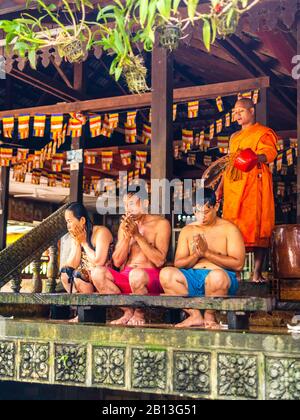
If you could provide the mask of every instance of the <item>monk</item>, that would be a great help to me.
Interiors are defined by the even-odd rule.
[[[277,136],[271,129],[255,122],[255,107],[252,100],[244,98],[236,102],[234,110],[237,122],[242,129],[233,135],[230,142],[230,154],[232,163],[225,172],[221,183],[217,190],[217,197],[219,201],[224,193],[223,218],[238,226],[243,235],[247,251],[254,251],[255,265],[253,277],[253,282],[265,282],[262,273],[266,252],[270,245],[270,239],[275,223],[275,210],[272,175],[268,165],[277,158]]]
[[[194,210],[196,221],[183,228],[180,234],[175,259],[175,268],[169,267],[164,268],[160,274],[161,284],[166,294],[195,297],[196,296],[218,297],[236,295],[239,285],[236,272],[243,269],[245,258],[245,248],[242,236],[238,228],[233,224],[217,216],[219,205],[216,201],[215,191],[206,188],[198,193],[200,198],[195,196],[193,200],[195,205]],[[214,311],[206,310],[203,317],[199,310],[185,309],[188,316],[184,321],[176,325],[176,327],[185,328],[197,326],[212,329],[219,328],[219,324],[217,324]]]
[[[160,270],[165,265],[169,247],[171,235],[171,227],[169,222],[164,218],[158,215],[153,215],[147,214],[148,200],[143,200],[133,193],[128,193],[124,198],[126,214],[123,216],[118,233],[118,241],[113,256],[113,260],[115,267],[120,268],[120,272],[107,268],[98,270],[97,280],[94,284],[98,292],[102,294],[134,294],[138,295],[155,294],[159,294],[163,293],[159,279]],[[143,309],[122,308],[124,315],[111,323],[115,325],[141,325],[146,324]]]

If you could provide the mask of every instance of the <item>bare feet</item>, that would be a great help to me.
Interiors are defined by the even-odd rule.
[[[77,315],[76,317],[69,320],[67,321],[70,323],[78,323],[79,322],[79,318]]]
[[[267,282],[267,280],[263,277],[261,273],[254,273],[253,276],[252,281],[253,283],[262,284],[266,284]]]
[[[133,316],[134,315],[134,311],[132,310],[127,310],[122,317],[118,319],[111,322],[110,324],[113,325],[124,325],[128,324],[128,323]]]
[[[175,325],[176,328],[181,328],[198,327],[203,327],[204,325],[204,321],[202,316],[200,315],[196,315],[194,316],[190,316],[182,322],[178,324]]]
[[[215,312],[211,311],[206,311],[204,315],[204,325],[206,329],[220,329],[220,326],[216,319],[215,314]]]
[[[145,323],[145,319],[143,311],[139,310],[136,310],[133,315],[131,319],[128,321],[127,325],[135,326],[144,325]]]

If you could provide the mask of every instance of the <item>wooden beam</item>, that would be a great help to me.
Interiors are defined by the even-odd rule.
[[[260,90],[259,99],[259,101],[256,106],[256,121],[263,125],[267,126],[269,122],[269,103],[268,99],[269,95],[268,89],[264,88]]]
[[[297,83],[297,137],[298,141],[297,168],[297,223],[300,224],[300,78],[298,78]],[[297,54],[300,55],[300,13],[298,13],[297,16]]]
[[[118,111],[150,107],[152,102],[152,92],[139,95],[127,95],[108,98],[103,98],[84,101],[71,103],[62,102],[55,105],[10,110],[9,113],[17,117],[18,116],[25,113],[33,116],[37,113],[53,114],[58,112],[67,114],[71,112],[101,112]],[[270,86],[270,81],[269,77],[254,78],[231,82],[219,83],[202,86],[195,86],[177,89],[174,90],[174,103],[184,102],[195,99],[214,99],[219,96],[228,96],[235,95],[237,92],[258,89],[266,88]],[[0,112],[0,119],[7,115],[7,110]]]
[[[296,107],[295,102],[293,98],[286,90],[279,87],[281,82],[280,78],[249,48],[243,43],[241,39],[234,35],[231,36],[231,37],[225,40],[219,40],[219,43],[229,52],[234,55],[237,60],[242,64],[244,68],[251,72],[252,75],[255,76],[264,75],[270,77],[271,83],[271,88],[280,101],[284,104],[289,111],[296,114]]]
[[[10,76],[45,92],[51,95],[64,101],[71,102],[75,102],[79,100],[83,100],[84,96],[80,93],[54,80],[49,78],[43,74],[39,72],[33,70],[23,71],[13,68],[9,73]]]

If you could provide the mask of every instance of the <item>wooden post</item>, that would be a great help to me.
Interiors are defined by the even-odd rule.
[[[164,178],[171,179],[173,175],[173,88],[173,54],[168,49],[159,47],[157,42],[152,53],[152,87],[153,91],[152,98],[152,131],[151,154],[151,179],[162,179]]]
[[[297,168],[297,223],[300,224],[300,78],[298,78],[297,83],[297,133],[298,147]],[[300,56],[300,12],[298,12],[297,15],[297,55]]]
[[[41,256],[39,257],[33,261],[32,265],[33,269],[32,286],[32,293],[41,293],[42,291],[42,284],[40,272],[41,268]]]
[[[10,171],[10,167],[1,167],[0,170],[0,251],[6,248],[7,227],[8,217],[8,212],[9,190],[9,183]]]
[[[53,245],[49,248],[49,260],[47,272],[47,279],[45,283],[45,293],[54,293],[56,288],[56,281],[58,277],[57,250],[58,252],[57,244]]]
[[[70,202],[76,202],[83,203],[83,184],[84,162],[84,156],[83,157],[83,162],[73,167],[70,168]],[[79,63],[74,65],[74,87],[78,92],[83,93],[84,89],[84,70],[83,63]],[[77,150],[81,149],[83,154],[84,154],[84,131],[85,127],[83,126],[82,136],[77,138],[73,138],[71,146],[72,150]]]
[[[256,121],[263,125],[267,126],[269,122],[269,108],[268,103],[269,93],[268,88],[263,88],[260,90],[259,97],[259,101],[256,106]]]

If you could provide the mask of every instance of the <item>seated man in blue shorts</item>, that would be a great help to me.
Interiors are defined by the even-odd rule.
[[[245,261],[245,247],[242,235],[238,228],[232,223],[218,217],[217,213],[219,206],[216,202],[216,196],[213,190],[205,188],[198,193],[199,200],[194,199],[194,212],[197,221],[183,228],[180,235],[175,260],[175,268],[169,267],[163,269],[160,274],[160,281],[165,293],[171,295],[205,296],[211,297],[235,295],[238,289],[238,281],[235,273],[243,269]],[[190,316],[177,326],[182,327],[203,326],[216,329],[217,325],[214,311],[207,310],[203,317],[199,310],[184,310]]]

